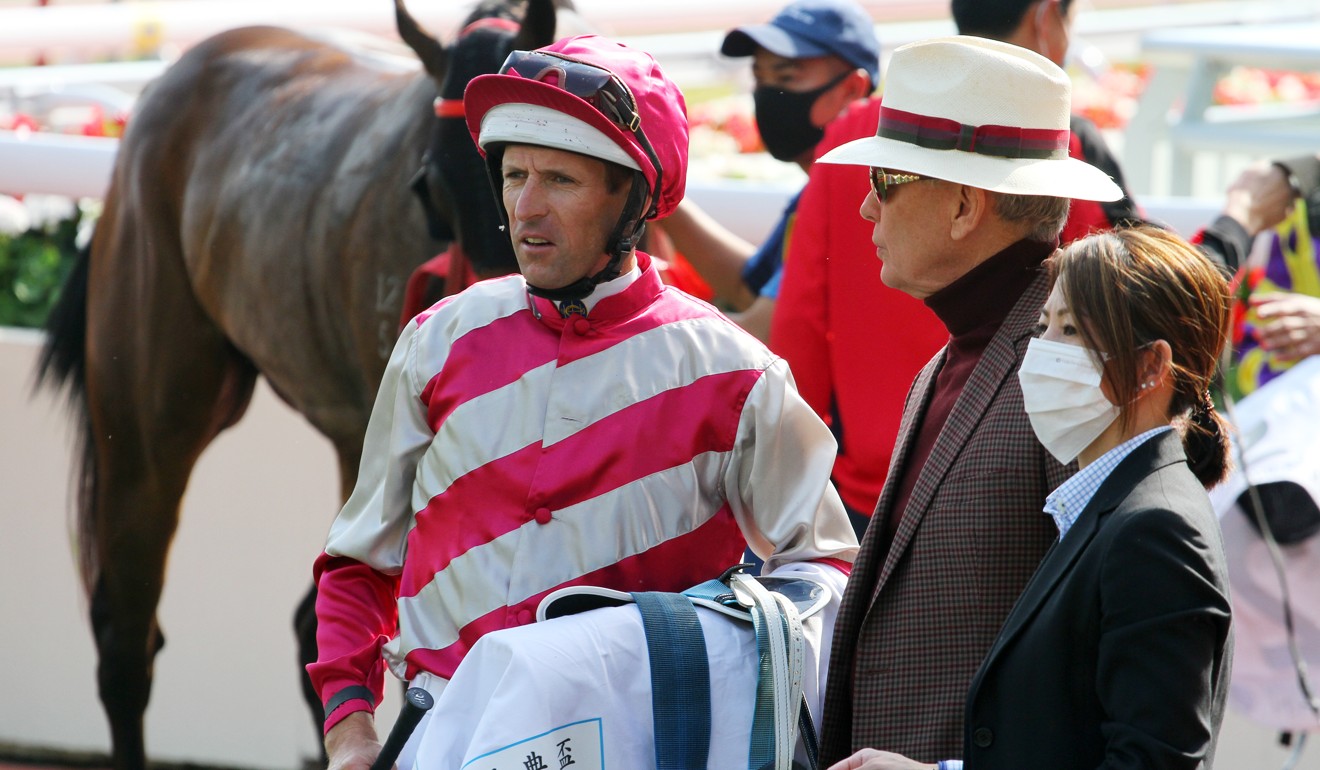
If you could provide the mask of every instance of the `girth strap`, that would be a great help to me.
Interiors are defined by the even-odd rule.
[[[756,579],[740,572],[730,575],[730,585],[741,604],[750,608],[758,651],[758,681],[748,761],[751,770],[790,770],[804,701],[803,690],[804,643],[801,623],[795,606],[783,595],[766,590]]]
[[[656,592],[632,593],[642,617],[650,661],[656,766],[657,770],[690,770],[707,767],[710,746],[711,724],[710,672],[704,637],[697,614],[689,599],[679,594]]]

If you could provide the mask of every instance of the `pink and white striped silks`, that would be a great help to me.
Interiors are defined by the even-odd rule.
[[[519,275],[483,282],[436,305],[404,330],[392,354],[367,431],[358,485],[332,527],[324,553],[317,562],[320,660],[308,668],[324,701],[346,687],[366,685],[380,698],[384,662],[407,681],[425,671],[448,679],[476,640],[489,631],[530,623],[541,597],[562,586],[588,584],[621,589],[679,591],[713,577],[739,560],[746,541],[771,569],[796,561],[825,561],[846,572],[856,551],[855,537],[829,478],[837,447],[827,428],[797,394],[785,362],[706,304],[662,284],[646,255],[638,255],[642,270],[626,288],[597,302],[587,315],[561,318],[550,302],[529,296]],[[344,705],[332,719],[370,706],[364,700]]]

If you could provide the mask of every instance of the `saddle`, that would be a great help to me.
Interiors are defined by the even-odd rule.
[[[817,768],[817,742],[813,723],[803,692],[804,647],[802,621],[816,614],[828,603],[829,595],[820,585],[804,579],[751,576],[744,571],[749,565],[739,564],[719,577],[679,593],[653,592],[630,593],[593,586],[573,586],[553,592],[538,606],[538,621],[601,608],[636,604],[642,617],[650,662],[656,762],[656,770],[688,770],[706,767],[710,749],[711,719],[710,674],[705,641],[694,605],[701,606],[753,627],[758,654],[758,675],[748,765],[751,770],[788,770],[799,765],[792,760],[800,734],[810,769]]]

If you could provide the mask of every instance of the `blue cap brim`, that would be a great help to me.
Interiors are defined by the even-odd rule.
[[[784,58],[798,58],[817,57],[838,54],[828,48],[799,36],[795,36],[772,24],[762,24],[736,28],[728,33],[721,46],[721,54],[732,57],[752,56],[758,46]]]

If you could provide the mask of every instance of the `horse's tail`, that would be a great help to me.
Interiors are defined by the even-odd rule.
[[[79,252],[72,269],[60,291],[60,295],[45,322],[46,340],[39,359],[36,376],[36,387],[48,385],[56,389],[67,388],[71,399],[77,401],[82,400],[86,370],[85,348],[87,317],[87,294],[89,274],[90,248],[85,246]]]
[[[33,390],[46,387],[67,392],[70,409],[78,426],[75,453],[82,456],[74,482],[79,539],[80,570],[88,590],[95,573],[94,538],[89,535],[93,523],[92,514],[97,474],[96,458],[90,432],[91,427],[86,388],[87,301],[90,266],[90,243],[80,250],[74,265],[61,290],[59,298],[48,316],[44,326],[46,337],[38,362]]]

